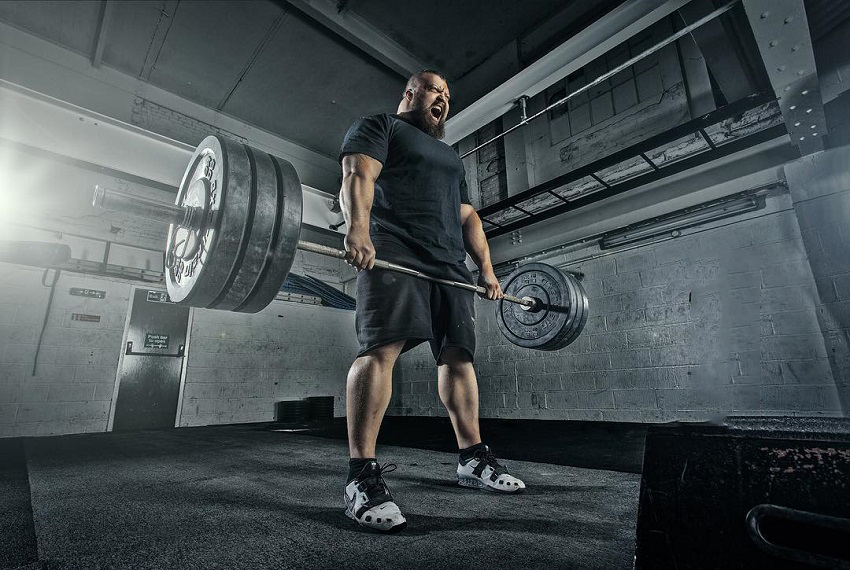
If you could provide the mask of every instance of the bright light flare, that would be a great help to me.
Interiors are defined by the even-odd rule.
[[[46,210],[56,206],[57,196],[53,194],[55,182],[51,180],[46,168],[41,165],[42,161],[19,150],[8,144],[0,146],[0,239],[20,239],[20,230],[17,224],[38,226],[43,218]]]

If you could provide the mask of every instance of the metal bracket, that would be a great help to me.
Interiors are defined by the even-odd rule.
[[[520,123],[524,124],[528,122],[527,107],[530,97],[526,95],[524,95],[517,99],[516,103],[520,109],[521,119]]]

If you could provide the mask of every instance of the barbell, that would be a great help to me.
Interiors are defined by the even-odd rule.
[[[174,205],[95,187],[93,199],[94,206],[169,224],[165,252],[165,281],[171,300],[179,304],[202,308],[254,313],[269,305],[281,288],[290,270],[298,249],[340,259],[345,258],[345,251],[299,240],[302,218],[302,188],[295,169],[286,160],[215,134],[204,139],[196,149],[183,176]],[[500,331],[514,345],[541,350],[555,350],[568,346],[581,332],[588,317],[588,300],[583,288],[575,277],[543,263],[531,263],[518,267],[502,284],[504,295],[497,308],[497,320]],[[438,278],[398,264],[376,259],[375,267],[482,294],[486,293],[485,287]]]

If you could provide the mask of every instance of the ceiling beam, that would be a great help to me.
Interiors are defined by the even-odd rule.
[[[825,115],[805,6],[803,0],[744,0],[744,7],[765,66],[772,87],[779,100],[779,104],[791,141],[804,155],[824,150],[823,136],[827,134]]]
[[[758,86],[746,69],[736,45],[739,40],[729,36],[723,22],[718,18],[695,29],[691,34],[705,60],[707,66],[727,102],[733,102],[759,91]],[[679,10],[679,14],[686,25],[691,24],[714,10],[715,6],[711,0],[692,0],[691,3]]]
[[[365,20],[350,9],[339,11],[335,2],[327,0],[281,0],[310,18],[397,73],[405,79],[414,73],[433,66],[421,60]]]
[[[681,8],[689,0],[628,0],[612,11],[573,36],[568,40],[447,121],[444,141],[451,145],[457,142],[511,110],[521,96],[532,97],[604,54],[613,48]]]
[[[96,39],[91,59],[91,63],[93,67],[98,68],[101,62],[106,40],[108,26],[113,10],[113,5],[111,0],[102,0],[97,27]]]

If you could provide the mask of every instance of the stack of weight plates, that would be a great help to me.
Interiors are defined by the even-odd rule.
[[[308,397],[307,399],[309,410],[309,419],[312,421],[322,421],[332,419],[334,416],[334,396],[315,396],[313,397]]]
[[[306,424],[310,417],[310,406],[307,400],[302,399],[298,400],[288,400],[276,402],[275,407],[275,421],[279,423],[290,425],[299,425]]]

